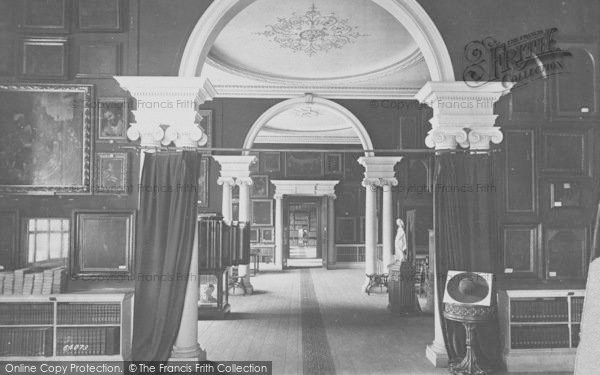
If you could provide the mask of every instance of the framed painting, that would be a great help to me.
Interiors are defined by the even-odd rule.
[[[251,188],[251,198],[268,198],[269,194],[269,179],[267,175],[262,176],[252,176],[253,183],[250,188]]]
[[[264,243],[273,243],[274,241],[273,228],[261,228],[261,242]]]
[[[251,151],[252,152],[248,152],[248,156],[254,156],[257,158],[256,159],[255,163],[250,164],[249,168],[250,172],[256,173],[260,172],[259,171],[261,156],[259,152]]]
[[[286,160],[286,177],[318,177],[323,175],[322,164],[322,153],[306,152],[288,152],[285,154]]]
[[[325,153],[325,175],[343,175],[342,153]]]
[[[202,109],[197,111],[199,118],[199,126],[203,129],[207,136],[207,142],[205,145],[206,148],[211,148],[213,144],[212,141],[212,133],[213,121],[212,110]],[[209,154],[212,152],[208,151],[207,153]]]
[[[200,164],[201,168],[200,175],[198,181],[198,207],[202,207],[204,208],[209,206],[209,189],[208,185],[209,177],[209,160],[205,157],[203,157]]]
[[[266,173],[269,172],[281,172],[281,167],[280,152],[263,152],[261,155],[261,160],[262,166],[261,164],[262,171]]]
[[[236,222],[239,221],[239,199],[232,199],[232,221]]]
[[[250,242],[255,243],[259,242],[259,229],[257,228],[251,228],[250,231]]]
[[[103,98],[98,99],[97,110],[97,138],[101,141],[127,140],[126,134],[128,125],[128,112],[127,99],[123,98]]]
[[[0,149],[2,153],[0,160],[0,193],[31,193],[44,194],[67,193],[90,193],[91,137],[91,122],[93,85],[24,85],[0,84],[0,129],[4,135],[0,139]]]
[[[115,194],[127,194],[130,189],[128,185],[128,153],[96,153],[96,180],[97,184],[94,189],[94,193]]]
[[[555,182],[550,182],[550,208],[578,208],[582,207],[582,190],[580,184],[576,182],[569,182],[565,181],[559,182],[553,181]]]
[[[122,0],[76,0],[77,8],[77,26],[79,31],[84,32],[118,32],[123,30]]]
[[[25,0],[21,2],[22,10],[22,20],[19,28],[27,31],[46,32],[65,33],[69,31],[68,16],[69,7],[66,0]]]
[[[82,211],[74,211],[73,218],[72,235],[73,239],[71,248],[70,263],[72,276],[76,278],[92,278],[102,275],[126,276],[131,274],[133,267],[134,234],[135,222],[135,211]]]
[[[272,216],[273,206],[273,200],[263,199],[261,200],[252,200],[252,220],[251,224],[258,226],[273,226],[273,220]]]
[[[66,79],[68,75],[67,60],[67,38],[26,38],[22,40],[21,67],[20,74],[23,78],[34,79]]]

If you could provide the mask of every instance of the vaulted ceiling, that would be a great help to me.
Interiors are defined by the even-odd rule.
[[[249,5],[233,18],[216,38],[203,69],[203,74],[212,84],[219,97],[263,97],[290,98],[309,93],[331,99],[340,98],[411,98],[429,79],[429,72],[417,44],[403,25],[387,11],[370,0],[258,0]],[[256,142],[297,141],[301,138],[308,142],[320,139],[325,143],[357,143],[353,131],[344,120],[325,110],[318,110],[308,105],[303,113],[301,108],[276,116],[261,132]]]

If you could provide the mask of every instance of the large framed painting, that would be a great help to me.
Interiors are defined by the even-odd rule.
[[[42,31],[47,32],[65,33],[69,31],[68,16],[69,7],[66,0],[24,0],[21,2],[22,10],[22,21],[19,27],[27,31],[38,32]]]
[[[286,164],[286,177],[319,177],[323,175],[323,164],[322,153],[306,152],[285,152]]]
[[[67,58],[68,54],[67,47],[67,38],[26,38],[22,40],[22,58],[20,72],[21,77],[29,79],[66,79],[68,75]]]
[[[70,257],[72,276],[76,278],[92,278],[102,275],[124,276],[130,275],[133,269],[134,230],[135,226],[135,210],[121,211],[91,211],[83,210],[74,212],[73,217],[72,235],[73,237]]]
[[[130,189],[128,183],[128,154],[125,152],[121,152],[117,153],[96,153],[96,185],[94,189],[94,193],[105,194],[127,194]]]
[[[118,32],[122,30],[123,19],[122,12],[122,5],[121,0],[79,0],[76,2],[77,8],[77,25],[80,32]]]
[[[98,124],[97,139],[103,141],[114,141],[118,140],[122,141],[127,139],[126,133],[128,125],[128,116],[127,99],[121,98],[102,98],[98,100],[97,115],[98,119],[97,124]]]
[[[252,225],[259,226],[273,226],[273,220],[272,216],[273,206],[273,201],[268,199],[264,199],[260,200],[252,200]]]
[[[0,84],[0,129],[3,135],[0,139],[0,193],[33,193],[44,194],[67,193],[90,193],[91,139],[91,122],[93,85],[24,85]]]

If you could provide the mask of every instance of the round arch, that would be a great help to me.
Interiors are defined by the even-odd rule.
[[[437,28],[429,16],[416,0],[372,0],[396,18],[408,31],[415,40],[425,59],[432,81],[455,81],[452,63],[446,46]],[[213,44],[219,34],[231,19],[232,19],[247,6],[258,0],[219,0],[212,3],[201,17],[188,38],[183,54],[178,75],[188,77],[200,76],[204,63]]]
[[[356,116],[350,111],[338,103],[323,98],[313,97],[311,103],[323,106],[336,113],[346,120],[352,127],[357,135],[365,152],[365,156],[373,156],[373,145],[369,135],[364,126]],[[276,116],[286,111],[306,105],[306,97],[300,97],[283,101],[267,109],[254,123],[247,134],[243,144],[244,149],[251,149],[255,140],[263,126]],[[243,153],[248,155],[248,150]]]

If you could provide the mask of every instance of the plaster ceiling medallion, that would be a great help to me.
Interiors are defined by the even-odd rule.
[[[339,18],[333,11],[328,15],[322,15],[313,2],[309,10],[300,16],[295,12],[288,18],[278,18],[277,24],[266,25],[267,30],[254,34],[264,36],[277,43],[282,48],[290,49],[294,52],[302,52],[310,57],[321,52],[327,53],[330,49],[342,49],[345,45],[353,43],[359,38],[369,36],[366,34],[362,34],[357,31],[358,26],[350,26],[348,19]]]

